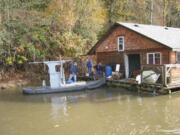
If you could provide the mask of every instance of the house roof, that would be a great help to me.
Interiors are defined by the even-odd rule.
[[[180,28],[167,27],[152,25],[137,24],[131,23],[116,23],[118,24],[134,31],[149,38],[158,42],[170,48],[171,48],[175,51],[180,51]]]
[[[133,23],[126,23],[118,22],[113,26],[122,26],[142,35],[157,42],[170,48],[175,51],[180,51],[180,28],[166,27],[154,25],[149,25]],[[107,37],[107,33],[102,39],[98,41],[95,45],[88,53],[88,54],[92,54],[98,46],[100,42],[104,40],[105,37]],[[109,35],[109,32],[108,33]]]

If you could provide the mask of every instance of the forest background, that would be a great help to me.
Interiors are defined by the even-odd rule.
[[[0,70],[1,76],[9,72],[13,71],[13,72],[25,70],[25,65],[30,61],[41,61],[45,59],[56,60],[59,56],[59,55],[67,57],[78,57],[87,53],[90,48],[100,39],[115,22],[130,22],[148,24],[159,25],[173,27],[180,27],[180,0],[0,0]]]

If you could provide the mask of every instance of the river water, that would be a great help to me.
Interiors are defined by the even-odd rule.
[[[102,88],[97,90],[71,93],[65,93],[42,95],[26,96],[21,93],[21,90],[6,90],[0,91],[0,135],[173,135],[180,134],[180,94],[176,93],[177,94],[162,96],[140,95],[136,93],[116,88]]]

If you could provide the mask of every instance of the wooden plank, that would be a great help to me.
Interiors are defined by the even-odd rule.
[[[164,69],[163,73],[164,79],[164,83],[163,81],[164,86],[167,86],[167,73],[166,75],[167,71],[167,67],[168,66],[164,65]]]
[[[171,84],[166,87],[169,89],[171,89],[180,88],[180,84]]]

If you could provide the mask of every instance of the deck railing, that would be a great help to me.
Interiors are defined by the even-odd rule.
[[[144,83],[148,84],[148,82],[144,80],[146,79],[144,78],[148,77],[144,75],[145,71],[152,71],[156,74],[158,78],[154,83],[150,82],[149,84],[161,85],[167,87],[175,87],[180,86],[180,64],[165,64],[163,65],[142,65],[141,70],[141,82]]]

